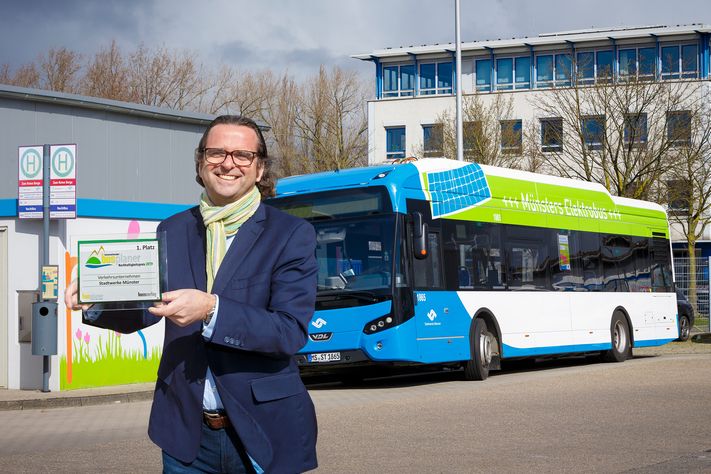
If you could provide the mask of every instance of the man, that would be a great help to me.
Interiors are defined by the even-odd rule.
[[[301,381],[293,355],[307,343],[307,326],[314,312],[317,266],[314,256],[316,242],[313,227],[306,222],[265,205],[259,200],[274,193],[274,183],[269,174],[267,148],[261,132],[253,121],[242,117],[220,116],[208,126],[195,153],[197,180],[204,188],[200,205],[164,220],[156,231],[166,233],[168,288],[158,305],[144,310],[100,311],[78,305],[76,280],[65,290],[65,303],[74,310],[84,309],[84,322],[128,334],[165,318],[165,338],[148,430],[150,438],[163,449],[164,472],[252,472],[285,473],[309,471],[317,466],[315,448],[317,430],[314,406]]]

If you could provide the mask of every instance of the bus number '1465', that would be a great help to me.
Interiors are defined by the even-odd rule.
[[[421,293],[418,293],[417,295],[417,299],[419,302],[423,302],[426,301],[426,295]]]

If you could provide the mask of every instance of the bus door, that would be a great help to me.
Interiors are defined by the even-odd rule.
[[[464,335],[457,328],[458,317],[464,309],[456,293],[444,291],[444,279],[440,233],[436,231],[430,231],[428,235],[428,258],[423,260],[414,259],[413,270],[416,330],[418,346],[419,362],[427,363],[460,360],[468,358],[468,334]],[[461,354],[465,348],[465,354]]]

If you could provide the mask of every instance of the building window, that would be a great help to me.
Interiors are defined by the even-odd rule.
[[[497,90],[530,89],[530,57],[520,57],[518,58],[505,58],[497,59]]]
[[[691,120],[690,113],[686,111],[667,112],[667,138],[671,143],[672,146],[688,146],[691,141]]]
[[[420,84],[419,91],[420,95],[447,94],[452,94],[453,77],[452,62],[444,62],[442,63],[429,63],[420,65]]]
[[[476,92],[491,92],[491,83],[492,77],[491,60],[487,59],[488,60],[476,60]]]
[[[438,157],[442,156],[443,144],[443,126],[440,124],[423,126],[423,134],[424,156],[427,157]]]
[[[507,120],[505,121],[501,121],[501,145],[502,153],[507,154],[520,154],[522,150],[522,120]]]
[[[453,75],[453,71],[452,62],[448,62],[444,63],[437,63],[437,94],[452,94]]]
[[[590,116],[582,118],[582,130],[585,147],[589,150],[601,150],[605,135],[605,116]]]
[[[471,121],[469,122],[463,122],[463,138],[464,156],[475,159],[476,160],[481,158],[482,154],[482,121]]]
[[[599,82],[610,82],[614,76],[614,58],[613,51],[598,51],[596,54],[597,58],[596,67],[596,77]]]
[[[563,124],[561,118],[553,118],[549,119],[541,119],[541,136],[542,152],[563,152]]]
[[[625,115],[623,135],[623,140],[629,149],[646,146],[647,140],[647,114],[642,113],[640,114],[629,114]]]
[[[683,215],[688,214],[688,212],[691,196],[691,181],[687,179],[676,179],[666,181],[667,189],[667,196],[669,208],[670,211],[677,215]]]
[[[415,83],[414,72],[414,64],[400,66],[383,66],[383,97],[398,97],[413,96]]]
[[[620,77],[623,79],[629,77],[634,77],[639,76],[640,79],[652,79],[656,73],[656,49],[653,47],[646,47],[644,48],[619,50],[619,59]]]
[[[386,158],[389,159],[405,158],[406,140],[405,127],[386,128]]]
[[[594,58],[595,54],[594,52],[582,52],[577,54],[577,78],[579,83],[584,84],[590,84],[594,82],[595,74],[595,62]]]
[[[569,54],[557,54],[555,57],[556,61],[555,76],[556,81],[555,82],[556,86],[570,86],[571,83],[570,79],[572,76],[572,65],[571,58]]]
[[[539,88],[550,87],[553,83],[553,55],[548,55],[546,56],[536,56],[536,87]]]
[[[661,48],[662,75],[662,79],[696,78],[698,77],[698,48],[696,44],[665,46]]]

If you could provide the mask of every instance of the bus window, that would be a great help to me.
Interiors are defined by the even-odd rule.
[[[415,284],[417,288],[442,288],[442,276],[439,243],[439,234],[431,231],[428,235],[428,249],[429,255],[427,259],[422,260],[414,259],[413,267]]]
[[[631,285],[631,291],[640,292],[647,292],[651,291],[651,278],[650,269],[649,246],[649,239],[646,237],[633,237],[633,244],[635,265],[637,274],[633,285]]]
[[[604,290],[610,292],[630,292],[629,281],[634,278],[634,266],[635,262],[631,248],[631,238],[626,236],[614,235],[605,235],[602,239],[602,255],[604,282]]]
[[[578,243],[578,235],[570,231],[551,229],[549,232],[549,240],[551,243],[551,262],[550,269],[552,288],[557,291],[579,291],[583,289],[583,285],[580,268],[581,263],[580,246]]]
[[[506,257],[506,263],[510,277],[507,282],[509,289],[548,289],[548,266],[549,262],[548,255],[548,248],[545,238],[546,229],[524,226],[507,226]]]
[[[601,253],[599,235],[594,232],[582,232],[580,235],[581,270],[583,279],[583,289],[589,291],[602,291],[602,281],[600,265],[600,255]]]
[[[447,289],[452,291],[461,290],[503,290],[505,282],[499,246],[499,225],[495,224],[476,222],[444,221],[444,234],[447,239],[445,243],[445,272],[447,276]]]

